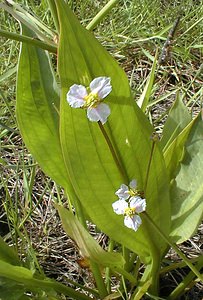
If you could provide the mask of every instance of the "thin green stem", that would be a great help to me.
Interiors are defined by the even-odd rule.
[[[70,284],[76,286],[74,287],[79,287],[81,290],[86,291],[89,293],[90,293],[95,296],[95,299],[98,299],[99,295],[98,291],[96,289],[92,289],[85,286],[84,285],[74,281],[66,277],[64,278],[63,279]]]
[[[9,101],[8,101],[7,97],[5,97],[3,92],[1,91],[0,90],[0,95],[2,98],[6,106],[6,108],[7,108],[14,123],[15,124],[16,123],[16,119],[14,113],[10,107]]]
[[[36,208],[37,207],[38,207],[42,200],[45,193],[46,193],[47,189],[48,185],[49,187],[50,180],[49,180],[46,185],[44,190],[36,204],[35,204],[33,208],[30,208],[28,213],[27,214],[21,221],[17,227],[19,231],[23,225],[24,227],[25,222],[28,220],[32,213]]]
[[[128,281],[135,285],[137,282],[137,280],[133,275],[126,271],[122,268],[117,267],[117,268],[112,271],[114,271],[119,274],[121,274],[125,279],[130,280]]]
[[[128,271],[129,260],[130,250],[126,248],[126,247],[122,245],[122,251],[123,257],[125,261],[124,270],[127,271]],[[124,290],[127,296],[126,282],[127,283],[125,278],[122,274],[122,282]]]
[[[50,45],[47,43],[41,41],[36,38],[34,38],[19,34],[10,32],[0,29],[0,36],[4,37],[8,39],[15,40],[20,42],[24,42],[48,51],[52,53],[57,53],[57,46]]]
[[[18,11],[18,9],[11,6],[5,3],[0,3],[0,8],[3,8],[17,20],[22,24],[23,24],[32,31],[36,33],[35,34],[43,40],[49,43],[50,40],[47,37],[42,31],[38,29],[38,26],[47,29],[47,27],[46,27],[39,22],[39,21],[34,18],[29,14],[23,10],[23,12]],[[38,23],[37,27],[36,24],[36,23]],[[19,9],[22,10],[22,8]],[[33,23],[34,21],[34,25]],[[51,42],[50,43],[51,45]]]
[[[105,139],[110,150],[112,154],[112,156],[117,167],[121,175],[121,176],[127,185],[129,181],[129,180],[127,175],[117,155],[115,151],[112,143],[104,127],[100,121],[99,120],[98,124],[101,131]]]
[[[141,295],[142,297],[148,289],[149,287],[150,289],[150,293],[155,296],[156,295],[158,294],[158,285],[157,287],[158,281],[159,270],[157,267],[155,261],[155,265],[151,264],[146,265],[145,271],[144,272],[141,278],[137,287],[133,293],[130,299],[130,300],[134,300],[141,299]]]
[[[60,28],[59,23],[57,11],[56,7],[55,2],[54,0],[47,0],[51,13],[51,15],[52,15],[55,27],[58,33],[60,32]]]
[[[160,229],[154,222],[149,215],[145,212],[143,212],[142,216],[150,223],[163,239],[164,240],[170,245],[183,260],[186,264],[200,280],[203,280],[203,276],[200,273],[194,266],[191,262],[180,250],[177,246],[177,245],[170,241],[169,239]]]
[[[107,267],[105,273],[105,281],[107,290],[110,295],[111,292],[111,279],[110,281],[111,275],[111,271],[109,267]],[[110,239],[108,247],[108,252],[113,252],[114,246],[114,241]]]
[[[34,15],[29,13],[27,10],[23,9],[23,7],[12,0],[9,0],[7,4],[5,3],[0,5],[3,9],[7,10],[11,15],[22,23],[27,24],[30,29],[35,29],[34,31],[42,36],[42,38],[44,37],[46,42],[46,36],[41,32],[37,29],[37,27],[42,29],[44,31],[49,35],[52,37],[56,34],[46,26],[38,17]],[[35,26],[32,25],[37,25]]]
[[[122,245],[123,256],[125,260],[126,264],[125,262],[125,267],[123,268],[127,271],[129,271],[129,266],[130,254],[130,250],[127,248],[123,246]]]
[[[108,294],[104,281],[102,277],[101,272],[98,266],[95,262],[91,261],[90,260],[90,265],[92,272],[93,273],[97,288],[98,288],[98,291],[101,298],[102,299],[108,295]]]
[[[181,262],[173,263],[167,266],[162,268],[160,271],[160,275],[165,275],[163,274],[168,273],[174,270],[183,268],[187,266],[185,262],[183,261],[179,261]],[[198,261],[198,257],[194,257],[196,258],[191,258],[191,260],[189,260],[193,263],[196,263]]]
[[[155,140],[153,137],[151,152],[150,151],[150,155],[149,162],[147,168],[146,174],[146,178],[144,187],[144,191],[146,191],[147,186],[148,182],[150,169],[153,155],[154,150],[156,141]]]
[[[109,12],[119,1],[120,0],[110,0],[100,11],[92,20],[86,27],[87,30],[93,30],[98,24]]]
[[[195,283],[191,281],[193,281],[195,276],[192,270],[182,281],[173,291],[168,297],[168,298],[166,299],[171,300],[179,299],[180,297],[185,291],[188,286],[191,286],[191,282],[192,283],[192,287],[194,284]],[[196,265],[196,269],[200,270],[202,268],[203,262],[203,256],[201,255]]]
[[[140,266],[141,266],[141,261],[139,257],[134,253],[137,257],[136,265],[135,266],[133,270],[133,274],[136,279],[138,278]],[[135,256],[134,257],[135,259]]]
[[[128,269],[128,271],[131,271],[132,270],[134,274],[135,272],[133,267],[134,265],[136,260],[136,266],[137,264],[137,260],[139,260],[139,258],[137,254],[133,252],[131,255],[129,262]]]
[[[28,281],[25,279],[24,281],[22,277],[22,281],[26,286],[26,282],[30,288],[35,287],[43,289],[43,288],[47,288],[54,289],[56,292],[64,294],[64,295],[72,297],[73,299],[80,300],[90,300],[91,298],[87,296],[86,295],[76,291],[72,288],[66,286],[60,283],[52,281],[39,280],[35,279],[29,280]]]

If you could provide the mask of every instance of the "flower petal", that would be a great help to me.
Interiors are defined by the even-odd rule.
[[[115,201],[112,205],[114,212],[119,215],[122,214],[124,214],[125,210],[128,206],[128,203],[126,201],[122,200],[119,200]]]
[[[135,197],[131,197],[130,202],[130,208],[135,208],[136,213],[140,213],[144,211],[145,211],[146,207],[146,200],[141,198],[142,197],[138,197],[139,196]]]
[[[103,125],[107,120],[107,119],[110,114],[110,109],[108,105],[104,103],[100,103],[97,107],[89,107],[87,110],[87,116],[90,121],[98,122],[100,120]]]
[[[124,225],[129,228],[135,230],[133,231],[137,231],[137,230],[141,224],[142,222],[141,218],[137,215],[133,216],[132,218],[128,216],[125,216],[124,221]]]
[[[129,197],[130,196],[128,192],[129,190],[128,186],[124,184],[121,184],[120,188],[117,190],[115,194],[119,197],[120,200],[127,200]]]
[[[129,185],[131,189],[136,189],[137,185],[137,182],[134,178],[130,183]]]
[[[67,100],[70,106],[74,108],[78,108],[84,106],[85,102],[84,97],[88,95],[87,91],[85,87],[81,85],[80,85],[75,84],[71,86],[69,92],[67,94]]]
[[[96,77],[90,84],[90,88],[92,93],[98,94],[99,98],[102,99],[106,97],[112,90],[112,87],[110,83],[111,79],[108,77]]]

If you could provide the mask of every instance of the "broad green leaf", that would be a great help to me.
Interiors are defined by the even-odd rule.
[[[130,89],[126,75],[117,63],[99,43],[93,35],[82,27],[67,5],[64,1],[55,1],[58,10],[60,26],[60,39],[58,57],[58,69],[60,76],[62,89],[60,113],[61,119],[61,143],[64,157],[72,184],[82,204],[95,224],[103,231],[111,237],[137,253],[146,261],[152,253],[158,255],[164,251],[166,246],[145,221],[136,233],[123,225],[123,216],[116,215],[112,209],[112,203],[117,200],[115,193],[121,183],[129,183],[133,178],[137,179],[139,189],[143,190],[146,182],[146,176],[152,149],[152,142],[151,137],[153,129],[144,114],[132,99]],[[110,76],[112,80],[113,91],[106,99],[111,109],[111,114],[104,128],[107,132],[121,164],[127,176],[121,175],[118,169],[98,124],[89,122],[86,116],[86,111],[82,109],[74,109],[69,106],[66,100],[66,94],[70,86],[75,83],[88,86],[92,79],[99,76]],[[150,215],[166,234],[169,232],[170,220],[170,209],[167,176],[163,157],[157,145],[155,146],[150,167],[150,172],[145,193],[147,201],[147,210]]]
[[[40,276],[38,279],[29,269],[19,266],[15,266],[0,260],[0,278],[11,280],[16,282],[16,284],[21,284],[23,290],[24,288],[29,291],[40,292],[45,291],[46,295],[51,295],[56,292],[61,294],[62,292],[65,296],[66,295],[71,297],[71,299],[82,300],[89,300],[90,298],[85,295],[80,293],[69,287],[59,283],[51,279],[47,278],[40,279]]]
[[[59,108],[59,92],[54,75],[48,54],[42,49],[26,44],[22,44],[18,66],[17,91],[17,99],[16,112],[18,124],[24,141],[26,145],[40,165],[44,171],[46,173],[59,184],[65,187],[67,183],[67,176],[60,147],[58,123],[59,125],[59,117],[57,111]],[[33,37],[32,32],[24,27],[23,32]]]
[[[23,296],[25,291],[24,287],[21,286],[23,285],[17,284],[16,283],[16,282],[12,280],[1,277],[0,278],[0,299],[3,300],[19,300],[23,299],[22,296]],[[28,298],[23,298],[26,299],[30,299]]]
[[[180,243],[190,238],[195,232],[198,226],[202,219],[203,205],[203,150],[203,123],[202,119],[201,114],[196,119],[189,134],[187,142],[185,148],[185,153],[182,161],[179,168],[178,167],[177,175],[171,187],[172,220],[172,224],[171,237],[174,242]]]
[[[69,177],[64,162],[61,149],[59,133],[59,109],[60,103],[59,90],[52,67],[48,53],[40,48],[25,43],[21,45],[21,51],[18,66],[17,89],[17,97],[16,112],[18,124],[25,143],[27,147],[35,158],[45,173],[67,190],[69,197],[74,204],[78,213],[77,204],[77,197],[70,183]],[[34,36],[36,35],[23,25],[23,32],[27,35]]]
[[[187,108],[184,104],[179,94],[179,92],[177,92],[176,97],[176,99],[170,111],[167,119],[164,126],[162,138],[160,142],[160,145],[164,152],[167,148],[178,135],[189,123],[192,119],[192,118]]]
[[[19,266],[15,266],[1,260],[0,261],[0,276],[8,278],[12,280],[19,281],[20,278],[20,282],[23,282],[25,280],[29,280],[33,278],[33,273],[29,269]]]
[[[181,161],[183,157],[184,153],[184,147],[191,129],[195,120],[192,120],[170,144],[164,153],[165,163],[166,163],[166,167],[168,171],[170,181],[175,177],[175,173],[179,164]]]
[[[0,260],[2,260],[6,262],[10,263],[14,265],[19,265],[21,264],[17,254],[12,247],[9,247],[4,241],[2,237],[0,237]]]
[[[107,266],[112,268],[117,267],[123,268],[125,262],[121,254],[116,253],[112,253],[104,251],[96,241],[89,233],[81,224],[73,214],[63,207],[58,205],[55,205],[59,213],[60,217],[62,221],[63,227],[66,232],[76,243],[83,257],[84,257],[93,261],[101,266]]]

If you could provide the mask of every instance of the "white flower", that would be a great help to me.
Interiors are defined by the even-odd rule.
[[[139,195],[139,191],[136,190],[137,183],[135,179],[133,179],[128,186],[124,184],[121,185],[119,190],[115,193],[119,198],[119,200],[115,201],[112,205],[114,212],[119,215],[124,215],[124,225],[129,228],[134,230],[135,232],[138,229],[142,222],[141,218],[138,214],[146,210],[146,200],[137,195]]]
[[[129,205],[131,209],[134,209],[136,213],[140,213],[144,211],[145,211],[146,207],[146,200],[141,198],[142,197],[135,196],[137,197],[131,197],[130,201],[130,205]]]
[[[131,198],[129,204],[127,201],[123,200],[119,200],[115,201],[112,205],[113,209],[116,214],[121,215],[121,214],[129,216],[133,216],[137,213],[141,213],[141,212],[145,211],[146,207],[146,200],[141,198],[141,197],[136,196]]]
[[[124,216],[125,211],[128,207],[128,203],[124,200],[119,200],[115,202],[112,204],[112,205],[114,212],[119,215],[123,214]]]
[[[124,221],[124,225],[129,228],[135,230],[133,231],[137,231],[138,227],[140,226],[142,222],[141,218],[137,215],[132,216],[134,217],[125,216]]]
[[[134,179],[130,182],[129,187],[127,185],[123,184],[121,184],[120,188],[117,190],[115,194],[120,198],[118,199],[125,200],[126,200],[130,198],[131,197],[136,195],[136,189],[137,183],[135,179]]]
[[[90,121],[98,122],[99,120],[103,125],[107,120],[107,119],[110,114],[110,109],[108,105],[104,103],[101,103],[106,96],[112,91],[112,87],[110,83],[111,79],[108,77],[97,77],[90,83],[89,92],[87,88],[82,85],[75,84],[71,86],[69,91],[67,94],[67,100],[70,106],[74,108],[78,108],[82,107],[87,109],[87,116]]]
[[[119,199],[123,200],[127,200],[130,196],[128,192],[129,192],[129,189],[127,185],[123,184],[121,184],[120,188],[117,190],[115,194],[119,197]]]
[[[141,198],[142,197],[132,197],[129,203],[129,204],[124,200],[119,200],[115,201],[112,205],[114,212],[119,215],[124,215],[124,225],[129,228],[133,229],[135,232],[138,229],[142,222],[141,218],[136,214],[145,211],[146,207],[146,200]]]
[[[110,109],[108,105],[104,103],[101,103],[96,106],[97,107],[88,108],[87,111],[87,116],[90,121],[94,121],[96,122],[101,121],[102,124],[106,123],[107,119],[110,114]]]

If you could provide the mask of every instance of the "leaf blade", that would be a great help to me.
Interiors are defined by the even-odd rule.
[[[203,177],[203,167],[202,163],[203,159],[201,151],[203,144],[202,134],[203,130],[203,122],[200,114],[193,124],[192,128],[189,135],[185,148],[185,154],[183,159],[177,172],[177,175],[171,187],[172,211],[172,222],[171,237],[175,242],[180,243],[188,239],[193,235],[202,219],[203,203],[203,189],[202,185]]]
[[[60,146],[58,125],[59,127],[59,117],[55,107],[59,107],[59,92],[48,54],[43,50],[31,45],[22,44],[18,66],[17,89],[17,95],[16,114],[19,127],[26,145],[32,153],[41,166],[43,170],[59,184],[63,186],[66,186],[65,178],[66,170],[64,166],[63,158]],[[32,36],[35,35],[23,25],[23,32]]]
[[[112,58],[101,46],[91,33],[87,32],[79,23],[64,1],[56,1],[61,29],[60,36],[58,59],[58,68],[61,80],[62,88],[60,113],[61,117],[61,143],[64,157],[73,187],[78,197],[85,207],[92,220],[106,233],[110,236],[144,257],[148,257],[155,243],[152,238],[154,234],[146,223],[135,233],[123,226],[123,216],[118,216],[113,212],[111,204],[116,200],[114,194],[123,181],[118,171],[109,149],[97,125],[88,121],[84,110],[70,108],[66,100],[66,94],[70,86],[75,83],[88,86],[92,79],[99,76],[111,76],[113,89],[107,100],[111,108],[111,114],[105,128],[109,135],[113,145],[125,169],[130,180],[134,178],[138,179],[139,189],[143,188],[146,178],[146,173],[151,152],[152,144],[151,136],[153,129],[144,115],[132,99],[127,78],[123,71]],[[152,159],[152,170],[156,169],[157,177],[150,173],[146,195],[149,199],[148,209],[153,219],[163,226],[163,230],[168,231],[170,224],[168,213],[163,218],[164,210],[160,207],[156,208],[155,202],[170,210],[167,177],[163,157],[157,146]],[[157,189],[150,190],[155,183]],[[160,242],[160,238],[154,238]]]
[[[58,205],[55,205],[59,213],[60,217],[62,221],[63,227],[67,234],[75,241],[79,248],[83,257],[87,258],[93,261],[101,266],[105,266],[113,268],[118,267],[122,268],[125,262],[121,254],[117,253],[112,253],[104,251],[95,240],[81,224],[73,214],[63,207]]]

